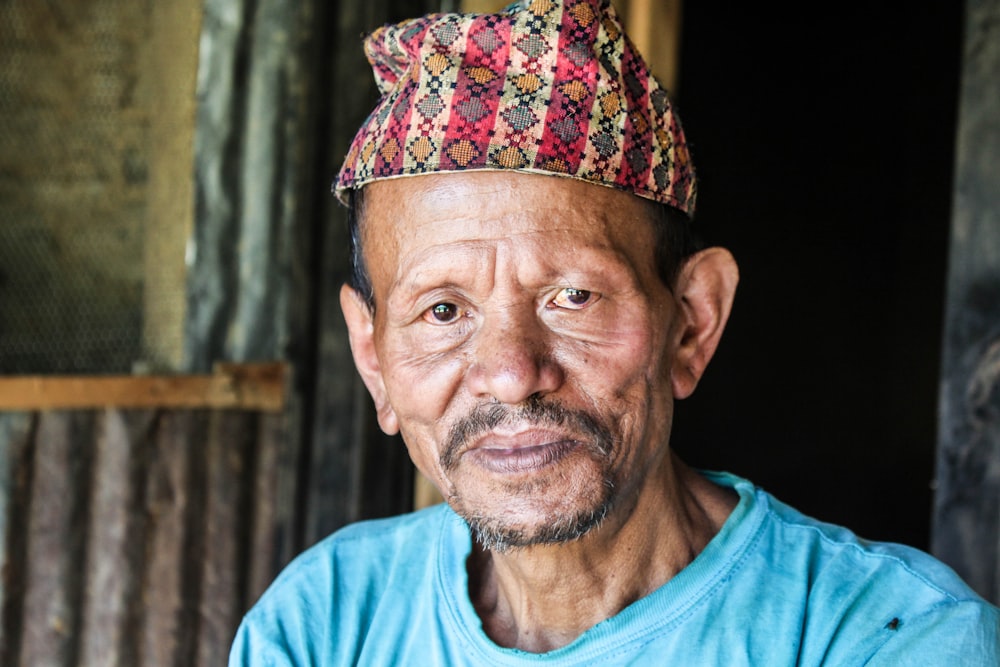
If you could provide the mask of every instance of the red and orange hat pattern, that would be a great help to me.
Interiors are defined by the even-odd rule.
[[[628,37],[608,0],[522,0],[495,14],[435,14],[378,29],[365,40],[365,49],[383,97],[356,135],[334,187],[341,200],[345,191],[377,180],[436,172],[482,169],[510,170],[561,175],[621,189],[693,214],[696,189],[695,177],[682,128],[667,96]]]

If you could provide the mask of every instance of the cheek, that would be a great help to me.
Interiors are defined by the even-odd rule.
[[[558,340],[556,355],[560,362],[578,382],[606,396],[627,393],[636,386],[646,387],[655,382],[660,375],[662,345],[660,339],[651,329],[642,327],[618,328],[613,336],[609,336],[601,342],[568,340]]]
[[[401,426],[413,428],[419,424],[438,425],[460,385],[465,370],[461,361],[456,355],[431,355],[414,352],[415,347],[403,341],[398,345],[383,350],[383,374],[390,403],[401,422]]]
[[[445,495],[449,494],[450,485],[441,470],[440,459],[442,444],[446,438],[449,421],[445,416],[461,380],[463,370],[454,359],[429,359],[425,357],[417,358],[403,348],[387,353],[384,369],[388,399],[398,419],[401,434],[413,464]]]

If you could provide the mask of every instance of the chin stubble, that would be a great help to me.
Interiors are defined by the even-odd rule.
[[[441,465],[445,471],[455,470],[470,441],[502,425],[528,423],[536,426],[569,428],[582,436],[581,441],[594,459],[603,462],[608,460],[614,442],[610,430],[596,418],[585,411],[568,409],[557,402],[547,402],[534,396],[520,406],[510,406],[497,403],[480,405],[450,429],[445,448],[441,456]],[[612,508],[614,497],[614,483],[606,472],[600,489],[594,497],[586,499],[587,505],[570,514],[560,515],[546,525],[527,528],[508,523],[500,516],[486,515],[467,505],[456,492],[449,497],[449,503],[469,526],[475,539],[485,548],[500,553],[536,545],[565,543],[579,538],[600,525]],[[532,492],[532,485],[528,483],[512,490],[516,494]]]

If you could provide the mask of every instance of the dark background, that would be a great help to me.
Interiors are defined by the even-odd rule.
[[[824,4],[798,10],[761,3],[690,3],[685,3],[678,105],[699,171],[700,185],[696,225],[707,241],[731,248],[742,270],[733,316],[716,357],[694,396],[678,404],[673,445],[690,464],[745,475],[785,501],[818,518],[848,525],[866,538],[899,541],[926,548],[929,541],[946,260],[951,202],[956,105],[961,61],[962,3],[900,6]]]

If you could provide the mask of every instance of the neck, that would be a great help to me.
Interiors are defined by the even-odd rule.
[[[620,612],[624,607],[658,589],[689,564],[719,530],[736,503],[734,493],[716,486],[686,467],[676,458],[666,457],[661,474],[651,476],[624,518],[612,514],[605,523],[576,541],[553,545],[542,545],[495,553],[475,547],[469,561],[470,595],[488,636],[499,645],[534,652],[545,652],[567,645],[592,626]]]

